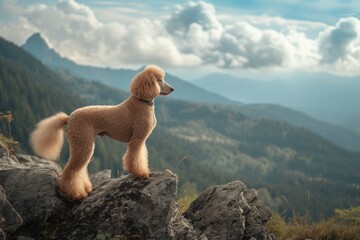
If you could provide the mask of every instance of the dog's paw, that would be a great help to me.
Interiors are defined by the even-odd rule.
[[[80,201],[85,199],[88,195],[89,194],[85,191],[81,192],[73,193],[70,195],[68,195],[69,198],[76,201]]]
[[[140,175],[136,176],[136,178],[143,179],[147,179],[149,176],[149,174],[142,174],[144,175]]]
[[[92,184],[90,181],[87,181],[83,184],[85,185],[85,189],[86,193],[88,193],[92,192],[93,189]]]
[[[69,191],[69,189],[61,189],[61,187],[59,193],[64,197],[74,201],[81,201],[85,199],[88,195],[89,194],[85,191],[78,191],[80,190],[74,191]]]
[[[131,173],[135,178],[144,179],[148,178],[150,174],[148,170],[147,172],[135,172]]]
[[[70,177],[66,176],[66,178],[64,175],[60,178],[59,185],[60,194],[67,198],[77,201],[85,199],[92,190],[92,185],[90,181],[86,179],[82,179],[80,175],[75,175]]]

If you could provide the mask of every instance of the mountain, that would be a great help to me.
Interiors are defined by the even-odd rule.
[[[26,43],[21,47],[35,56],[38,59],[46,65],[57,70],[66,70],[77,76],[81,77],[85,79],[98,81],[113,87],[123,90],[128,91],[130,80],[140,71],[138,70],[104,68],[80,65],[66,58],[61,57],[54,49],[50,49],[46,42],[39,33],[35,33],[27,39]],[[172,98],[190,101],[226,104],[239,104],[239,103],[222,96],[207,91],[199,87],[172,75],[167,73],[165,78],[167,82],[174,86],[176,90],[171,96]]]
[[[196,192],[201,191],[210,185],[224,183],[239,179],[248,185],[257,188],[271,208],[288,216],[307,213],[314,219],[331,216],[335,208],[347,208],[360,205],[360,163],[360,153],[347,150],[332,143],[304,128],[293,126],[287,123],[263,118],[250,118],[239,109],[233,106],[209,105],[158,97],[156,101],[157,126],[147,141],[150,161],[150,167],[152,171],[169,169],[179,176],[180,193],[186,193],[189,189]],[[58,73],[53,72],[29,54],[18,47],[0,38],[0,85],[1,89],[0,102],[0,111],[13,111],[16,120],[11,124],[14,138],[19,141],[22,152],[31,152],[28,142],[28,137],[36,122],[58,111],[69,113],[79,106],[90,104],[117,104],[127,97],[128,93],[112,88],[103,84],[84,80],[65,71]],[[121,159],[126,145],[99,136],[96,141],[95,153],[89,167],[91,173],[107,168],[118,174],[122,172]],[[67,158],[68,152],[65,148],[62,154],[62,161]],[[0,131],[7,133],[7,125],[0,125]]]
[[[304,112],[311,116],[321,120],[343,126],[356,131],[358,128],[354,129],[350,122],[353,122],[360,117],[360,109],[357,104],[360,103],[360,77],[346,77],[336,76],[325,73],[312,73],[298,72],[293,74],[284,75],[275,79],[263,79],[241,78],[236,77],[226,74],[217,74],[219,73],[210,74],[194,81],[193,83],[209,91],[217,93],[232,99],[242,101],[246,103],[270,103],[277,104]]]
[[[356,116],[358,117],[355,117],[351,119],[344,123],[344,126],[348,126],[350,129],[354,129],[356,132],[360,133],[360,116]]]
[[[303,127],[312,131],[318,134],[328,140],[336,144],[348,149],[356,151],[360,151],[360,132],[353,131],[348,129],[344,127],[338,126],[322,121],[317,120],[304,113],[288,108],[279,105],[273,104],[245,104],[240,107],[241,112],[242,112],[248,116],[255,118],[266,118],[279,121],[284,121],[294,126]]]

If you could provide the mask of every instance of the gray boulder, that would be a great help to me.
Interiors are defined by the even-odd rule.
[[[23,223],[22,219],[15,209],[12,206],[6,198],[6,195],[4,190],[0,185],[0,239],[5,239],[5,232],[9,232],[12,233],[16,231],[22,224]]]
[[[67,210],[66,206],[56,190],[56,182],[61,169],[59,165],[54,162],[44,160],[33,156],[20,155],[16,156],[9,156],[1,158],[0,165],[0,182],[6,193],[7,198],[14,208],[18,211],[22,218],[25,226],[33,222],[43,221],[56,216],[60,213]]]
[[[224,185],[216,186],[212,186],[205,190],[190,206],[188,210],[184,213],[184,217],[190,221],[196,232],[201,233],[209,239],[248,239],[252,238],[260,240],[264,240],[269,239],[265,230],[264,225],[271,217],[271,213],[269,209],[260,205],[258,199],[257,192],[252,189],[247,189],[245,185],[239,181],[235,181]]]
[[[4,151],[0,151],[4,155],[0,156],[0,184],[3,188],[9,205],[13,207],[19,214],[14,226],[2,229],[12,239],[179,239],[183,240],[210,239],[271,239],[265,232],[264,224],[269,220],[271,213],[268,209],[259,204],[256,190],[248,190],[242,182],[234,182],[220,186],[213,186],[204,191],[191,205],[184,215],[179,215],[177,201],[177,177],[169,171],[153,172],[148,179],[140,180],[129,175],[111,179],[111,172],[107,169],[91,176],[94,187],[93,191],[83,202],[75,202],[64,198],[58,193],[57,184],[59,174],[61,170],[60,166],[54,162],[49,161],[32,156],[24,155],[11,156]],[[5,216],[2,210],[0,220]],[[21,226],[21,217],[23,221]]]
[[[172,223],[177,210],[176,202],[177,180],[176,176],[170,172],[159,172],[151,173],[150,177],[145,180],[138,180],[131,176],[126,176],[115,179],[108,180],[99,187],[94,190],[81,204],[77,205],[73,213],[75,217],[72,226],[72,230],[66,235],[71,239],[86,239],[82,236],[87,236],[87,239],[94,239],[94,237],[112,238],[113,237],[123,237],[137,239],[174,239],[174,234],[172,228]],[[68,223],[64,221],[64,229],[68,228]]]

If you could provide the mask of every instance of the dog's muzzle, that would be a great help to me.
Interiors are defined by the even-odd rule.
[[[160,94],[161,95],[168,95],[175,90],[174,87],[173,87],[164,81],[162,84],[160,84],[161,89]]]

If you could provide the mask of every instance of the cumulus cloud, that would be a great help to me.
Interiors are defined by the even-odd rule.
[[[276,31],[270,30],[261,31],[247,23],[239,22],[238,23],[225,30],[220,40],[219,48],[218,50],[222,59],[219,61],[222,61],[224,67],[239,67],[254,68],[274,66],[283,66],[290,65],[292,60],[291,46],[284,35]],[[239,59],[243,59],[243,61],[238,61]]]
[[[189,2],[183,5],[176,5],[174,9],[171,17],[166,24],[168,31],[177,34],[182,34],[188,31],[190,27],[194,24],[201,26],[204,30],[209,31],[221,28],[221,25],[215,15],[215,9],[213,5],[202,1],[198,2]]]
[[[355,48],[360,45],[360,23],[358,19],[351,17],[352,18],[343,19],[339,20],[335,27],[330,27],[320,34],[319,43],[320,52],[322,53],[322,63],[334,63],[339,60],[344,60],[348,58],[354,57],[354,54],[358,56],[359,52],[359,48]]]
[[[202,1],[185,3],[174,7],[168,16],[156,19],[138,18],[128,23],[110,21],[102,23],[91,8],[74,0],[60,0],[56,5],[35,4],[22,8],[13,4],[11,9],[16,9],[17,18],[7,22],[0,23],[0,33],[4,36],[21,44],[32,32],[41,32],[48,40],[51,46],[63,55],[83,64],[119,67],[139,66],[144,64],[153,63],[168,66],[206,66],[237,69],[242,68],[252,69],[265,68],[296,69],[322,69],[360,73],[360,24],[359,19],[353,17],[339,20],[333,27],[317,22],[313,24],[309,22],[289,20],[277,17],[254,17],[218,16],[214,5]],[[314,34],[315,30],[321,33]]]
[[[297,40],[292,37],[296,34],[294,29],[291,34],[287,35],[283,32],[270,29],[261,29],[244,21],[239,21],[232,23],[222,24],[218,19],[214,7],[210,4],[203,2],[190,2],[181,6],[177,6],[166,24],[167,29],[181,51],[195,54],[201,58],[203,64],[214,64],[219,67],[228,68],[258,68],[281,67],[294,67],[295,63],[299,65],[307,65],[315,61],[317,57],[314,51],[314,47],[310,47],[304,52],[300,44],[297,44]],[[315,43],[307,40],[307,45]]]
[[[344,74],[349,75],[358,75],[360,72],[360,23],[359,19],[352,17],[340,19],[335,26],[331,26],[327,28],[319,34],[318,44],[321,57],[320,66],[329,71],[336,73]]]
[[[164,26],[158,21],[151,21],[148,19],[139,19],[130,25],[118,23],[103,23],[97,19],[92,10],[88,7],[73,0],[61,0],[54,6],[39,4],[32,5],[24,10],[20,21],[0,27],[1,32],[10,32],[4,30],[11,28],[17,32],[21,32],[22,27],[27,26],[27,36],[34,32],[41,32],[48,40],[50,45],[63,55],[79,63],[84,64],[119,67],[145,65],[143,64],[154,63],[171,66],[182,66],[199,64],[200,60],[197,56],[190,53],[184,53],[180,51],[170,37]],[[10,33],[10,36],[15,37]]]

